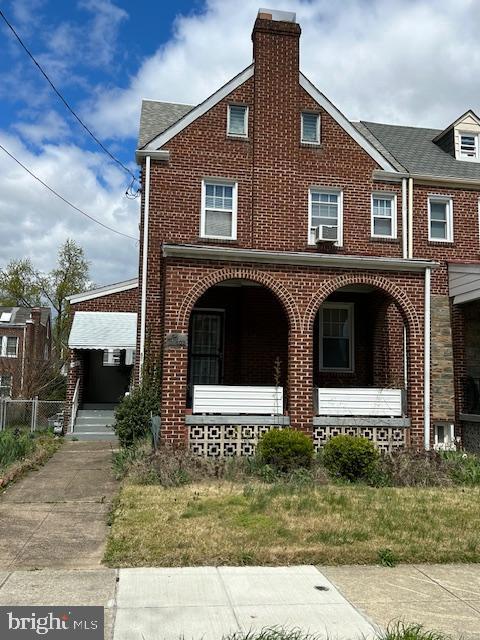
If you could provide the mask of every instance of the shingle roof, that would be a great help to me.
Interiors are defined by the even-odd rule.
[[[143,100],[142,105],[140,119],[140,126],[138,144],[139,149],[143,148],[148,142],[161,133],[184,116],[194,107],[190,105],[162,102],[150,100]]]
[[[79,349],[117,349],[134,348],[136,343],[137,314],[124,312],[75,312],[69,339],[69,347]]]
[[[27,307],[12,307],[0,306],[0,316],[4,313],[10,313],[11,315],[9,322],[1,322],[0,326],[25,325],[27,321],[31,319],[31,308]],[[40,321],[42,325],[46,325],[50,315],[50,309],[47,307],[42,307],[41,310]]]
[[[392,125],[368,122],[355,123],[359,130],[368,131],[387,152],[410,173],[446,177],[474,179],[480,179],[480,163],[469,162],[457,160],[432,141],[442,131],[437,129]]]

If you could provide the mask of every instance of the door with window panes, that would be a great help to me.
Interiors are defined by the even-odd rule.
[[[190,344],[190,372],[189,381],[192,392],[194,385],[221,384],[223,371],[223,341],[224,313],[220,311],[199,310],[192,313]]]

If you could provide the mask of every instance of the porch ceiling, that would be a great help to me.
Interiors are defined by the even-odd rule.
[[[75,312],[69,339],[69,348],[74,349],[131,349],[136,347],[137,313],[115,312]]]
[[[480,299],[480,262],[450,262],[448,266],[449,278],[449,294],[453,299],[453,304],[460,304]]]

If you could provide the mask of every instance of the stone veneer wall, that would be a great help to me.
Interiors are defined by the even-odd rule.
[[[455,416],[453,358],[452,339],[449,298],[443,295],[432,295],[431,300],[431,383],[432,405],[432,419],[454,421]]]

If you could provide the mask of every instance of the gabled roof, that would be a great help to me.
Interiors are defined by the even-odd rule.
[[[133,289],[138,287],[138,278],[134,278],[129,280],[116,283],[100,287],[76,294],[71,295],[66,298],[71,305],[77,303],[98,298],[101,297]]]
[[[77,311],[74,316],[68,343],[71,349],[127,349],[134,348],[136,344],[137,314],[124,312],[83,312]]]
[[[473,163],[459,161],[436,144],[433,140],[442,132],[437,129],[392,125],[368,122],[356,123],[356,127],[364,131],[368,130],[379,146],[389,153],[404,170],[412,174],[427,176],[480,180],[480,163]]]
[[[28,307],[14,307],[0,306],[0,317],[4,314],[10,314],[9,320],[0,322],[0,328],[7,326],[24,326],[31,318],[31,314],[32,308]],[[40,307],[40,323],[45,326],[50,318],[50,308],[46,307]]]
[[[186,113],[177,121],[171,125],[148,142],[143,148],[153,151],[159,149],[164,145],[172,138],[194,121],[203,115],[219,102],[254,75],[254,65],[252,64],[229,81],[204,101]],[[142,137],[142,131],[139,136]]]

